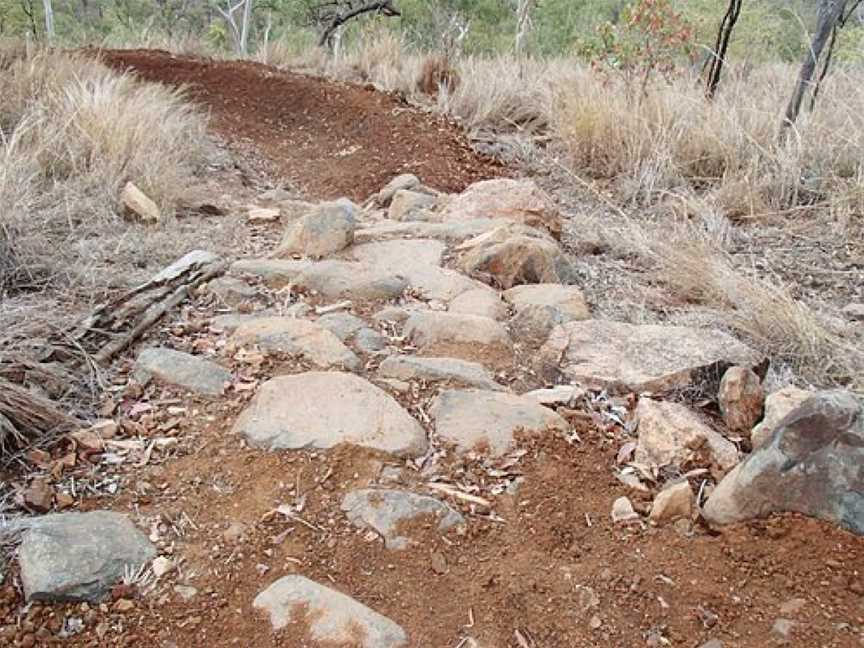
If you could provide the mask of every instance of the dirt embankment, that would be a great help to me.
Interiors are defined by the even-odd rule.
[[[199,59],[150,50],[105,50],[98,53],[106,64],[116,69],[132,71],[145,80],[187,87],[192,98],[211,113],[211,127],[235,149],[265,157],[275,173],[310,197],[325,199],[347,196],[357,201],[365,198],[400,173],[415,173],[428,185],[447,191],[459,191],[472,182],[503,173],[499,164],[476,153],[457,126],[440,117],[422,111],[369,87],[335,83],[250,62]]]

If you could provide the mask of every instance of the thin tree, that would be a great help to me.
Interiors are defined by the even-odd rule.
[[[824,50],[845,14],[845,10],[849,0],[820,0],[816,29],[812,37],[810,46],[804,57],[795,87],[785,112],[781,130],[784,131],[794,124],[800,113],[801,106],[808,89],[814,86],[813,78]]]
[[[517,20],[517,27],[515,41],[515,52],[518,57],[521,57],[525,49],[528,36],[529,36],[532,24],[531,15],[533,8],[537,5],[537,0],[517,0],[516,12]]]
[[[43,0],[46,38],[49,45],[53,44],[55,35],[54,22],[54,14],[52,0]]]
[[[710,65],[707,78],[706,93],[709,100],[713,100],[721,79],[722,71],[732,33],[741,12],[743,0],[729,0],[729,4],[718,31],[713,52],[709,53]]]
[[[253,0],[240,0],[233,4],[228,0],[225,8],[216,5],[217,10],[223,18],[231,31],[237,53],[242,56],[246,56],[248,52],[248,39],[251,20]],[[235,14],[242,9],[241,20],[240,24],[238,24]]]
[[[838,38],[839,32],[845,25],[848,20],[855,12],[861,4],[862,0],[855,0],[853,5],[846,14],[841,16],[837,24],[832,31],[827,53],[825,59],[811,95],[809,107],[810,112],[814,111],[816,102],[823,82],[827,75],[832,61],[836,43]]]
[[[310,14],[313,24],[317,25],[321,31],[319,46],[323,47],[327,46],[332,49],[343,25],[365,14],[374,13],[386,17],[400,17],[401,13],[391,0],[364,1],[360,0],[332,0],[328,1],[315,3],[310,9]]]

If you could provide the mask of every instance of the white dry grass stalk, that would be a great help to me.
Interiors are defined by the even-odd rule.
[[[42,52],[17,58],[0,74],[0,207],[0,241],[21,265],[11,279],[7,268],[0,285],[32,278],[31,286],[55,278],[92,281],[91,262],[109,252],[104,248],[129,228],[117,215],[118,190],[130,179],[169,213],[203,159],[205,120],[185,99],[182,92],[153,84],[144,84],[127,75],[115,73],[91,58],[58,53]]]

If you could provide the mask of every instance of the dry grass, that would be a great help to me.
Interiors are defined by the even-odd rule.
[[[169,213],[203,159],[205,120],[184,98],[182,92],[139,82],[129,76],[120,75],[87,58],[57,53],[41,52],[31,56],[19,56],[7,63],[0,80],[0,244],[15,263],[1,268],[0,291],[38,288],[58,281],[65,285],[105,285],[106,277],[97,270],[118,249],[119,241],[136,228],[121,221],[117,214],[118,189],[128,180],[132,180]]]

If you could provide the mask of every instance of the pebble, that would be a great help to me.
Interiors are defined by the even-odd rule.
[[[175,566],[172,560],[165,557],[161,556],[153,560],[151,567],[156,578],[160,578],[173,570]]]
[[[613,522],[618,523],[625,523],[635,521],[639,519],[639,515],[635,511],[631,502],[628,498],[623,496],[616,499],[613,505],[611,514]]]

